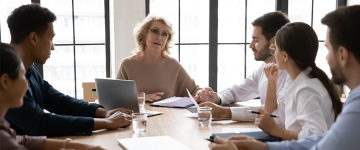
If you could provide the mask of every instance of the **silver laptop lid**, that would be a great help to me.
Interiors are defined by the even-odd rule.
[[[108,79],[104,79],[96,78],[95,81],[99,104],[105,107],[105,109],[109,110],[119,108],[124,108],[132,110],[137,113],[138,111],[139,113],[139,107],[137,97],[137,90],[135,81],[131,80]]]

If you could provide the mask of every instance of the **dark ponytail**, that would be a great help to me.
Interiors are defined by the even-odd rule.
[[[9,77],[11,80],[15,80],[18,78],[20,69],[21,67],[21,61],[17,54],[17,52],[9,45],[4,43],[0,43],[0,76],[1,76],[6,73]]]
[[[316,66],[315,61],[318,49],[318,39],[316,34],[314,30],[308,25],[304,23],[300,22],[295,22],[293,23],[289,23],[282,27],[277,33],[276,38],[276,42],[278,47],[280,51],[285,51],[292,59],[301,70],[305,70],[307,68],[311,66],[312,70],[309,74],[311,78],[318,78],[327,90],[331,98],[333,110],[335,114],[335,119],[341,112],[342,108],[342,104],[338,90],[334,83],[329,79],[325,72]]]

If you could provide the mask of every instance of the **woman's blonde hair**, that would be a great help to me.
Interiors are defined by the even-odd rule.
[[[172,46],[170,43],[172,42],[173,38],[174,32],[172,28],[172,24],[166,19],[163,17],[155,15],[150,14],[141,22],[136,24],[136,25],[133,32],[134,32],[136,44],[137,47],[133,52],[137,55],[143,56],[146,45],[146,36],[148,32],[153,21],[159,21],[163,22],[166,26],[167,30],[170,35],[169,36],[166,44],[164,49],[162,50],[161,55],[164,58],[168,58],[170,54],[171,54],[169,50]]]

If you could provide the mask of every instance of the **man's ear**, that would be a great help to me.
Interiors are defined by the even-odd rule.
[[[336,54],[337,52],[337,58],[335,59],[338,59],[342,68],[344,68],[349,62],[349,54],[350,54],[346,48],[342,46],[340,46],[337,51]]]
[[[10,79],[7,73],[4,73],[4,74],[0,76],[0,89],[5,90],[7,90],[9,87],[9,81]]]
[[[36,45],[38,38],[37,40],[37,36],[35,32],[31,32],[29,35],[29,41],[32,45]]]
[[[274,36],[274,37],[270,39],[270,45],[273,44],[275,44],[276,38],[276,36]]]

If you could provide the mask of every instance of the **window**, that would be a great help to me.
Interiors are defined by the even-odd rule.
[[[319,47],[317,56],[315,64],[321,69],[331,78],[331,73],[326,58],[328,51],[325,46],[325,43],[327,27],[321,23],[321,18],[322,18],[328,13],[336,9],[336,0],[289,0],[289,18],[291,22],[298,22],[298,21],[307,23],[308,24],[313,27],[318,37],[319,43]]]
[[[83,98],[82,82],[86,81],[93,82],[95,78],[106,78],[105,33],[104,0],[93,0],[89,1],[77,0],[41,0],[40,2],[41,6],[46,7],[52,11],[57,16],[57,20],[54,23],[54,28],[56,36],[54,38],[55,49],[50,57],[44,66],[44,79],[50,82],[57,90],[74,97]]]
[[[211,87],[215,90],[220,91],[235,84],[240,82],[249,75],[264,62],[255,61],[249,45],[251,41],[253,27],[250,23],[263,14],[277,10],[285,10],[288,14],[289,18],[291,22],[304,22],[312,26],[317,34],[319,39],[319,48],[316,63],[318,67],[324,70],[327,75],[331,77],[331,73],[326,60],[327,50],[324,43],[327,27],[321,24],[321,19],[327,13],[336,9],[337,3],[342,6],[343,0],[215,0],[216,9],[209,9],[214,2],[214,0],[200,0],[196,1],[182,0],[147,0],[147,12],[154,14],[158,14],[167,18],[173,23],[173,27],[176,31],[174,40],[175,46],[170,50],[173,52],[171,56],[177,59],[196,82],[201,87],[209,86],[211,82],[217,82]],[[212,60],[209,60],[210,53],[209,41],[211,34],[209,31],[210,22],[209,18],[213,17],[208,14],[217,10],[217,44],[217,61],[216,68],[209,72],[209,68],[215,67],[209,65]],[[213,81],[209,74],[216,74],[216,80]],[[355,5],[357,0],[347,0]],[[278,4],[284,4],[285,1],[285,7]]]
[[[275,11],[275,0],[253,0],[249,1],[239,0],[233,0],[229,1],[219,1],[218,10],[219,15],[218,30],[219,37],[218,50],[218,65],[217,90],[220,91],[232,86],[237,83],[240,83],[244,78],[248,76],[257,68],[264,62],[261,61],[255,61],[252,50],[249,47],[249,45],[252,40],[252,33],[253,27],[251,23],[253,21],[258,17],[268,12]]]
[[[57,19],[54,23],[54,30],[56,35],[53,40],[54,41],[55,49],[50,57],[45,64],[38,67],[44,78],[46,80],[58,90],[63,93],[77,98],[83,98],[82,82],[87,81],[93,82],[95,77],[104,78],[110,76],[110,70],[109,59],[106,59],[110,51],[106,44],[106,35],[109,34],[106,30],[105,11],[108,12],[108,6],[104,7],[108,4],[108,0],[23,0],[19,0],[13,1],[1,0],[0,10],[1,16],[1,41],[8,43],[10,42],[10,34],[6,23],[3,23],[14,9],[24,4],[29,4],[32,2],[40,2],[40,5],[47,8],[57,16]]]
[[[11,37],[7,22],[7,19],[8,17],[14,9],[22,5],[29,4],[31,3],[31,0],[18,0],[14,1],[4,0],[0,0],[0,21],[1,27],[0,25],[1,33],[1,42],[6,43],[10,43]]]
[[[209,51],[208,53],[209,46],[208,42],[209,36],[209,0],[195,0],[197,1],[189,0],[151,0],[150,2],[149,9],[151,14],[155,14],[163,16],[169,20],[172,23],[173,29],[176,33],[174,37],[173,43],[175,44],[171,50],[171,54],[170,56],[178,60],[191,77],[195,79],[196,83],[202,87],[206,87],[209,86]],[[197,7],[201,5],[203,7]]]
[[[347,4],[348,6],[353,5],[360,5],[360,0],[347,0]]]

